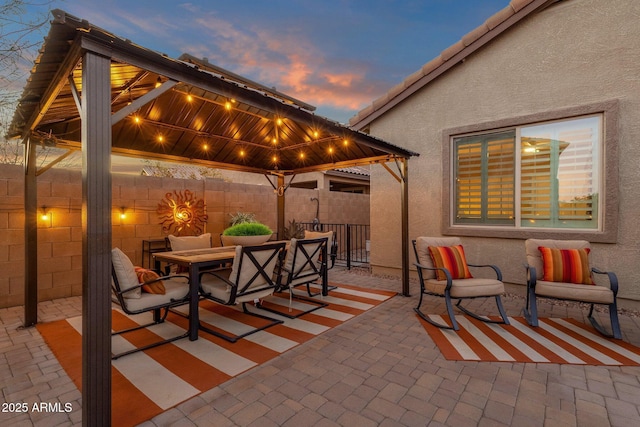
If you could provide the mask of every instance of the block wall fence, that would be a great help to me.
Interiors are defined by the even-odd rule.
[[[136,265],[142,265],[142,240],[165,237],[156,209],[167,193],[182,192],[187,188],[199,199],[204,199],[208,217],[205,232],[211,232],[214,245],[219,245],[219,235],[228,225],[230,215],[239,211],[255,213],[257,219],[276,230],[277,214],[277,196],[265,178],[265,185],[235,184],[218,179],[192,180],[136,176],[123,174],[112,174],[112,233],[113,247],[120,247]],[[82,191],[81,172],[53,168],[37,177],[38,208],[46,207],[51,216],[48,221],[38,220],[38,300],[43,301],[82,294]],[[22,166],[0,165],[0,308],[24,305],[24,171]],[[316,215],[317,204],[311,198],[319,198],[319,218],[322,223],[370,224],[369,195],[292,188],[286,191],[285,226],[292,218],[299,222],[311,222]],[[124,207],[125,219],[119,217]]]

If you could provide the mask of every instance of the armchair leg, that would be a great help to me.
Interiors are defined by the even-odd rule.
[[[617,305],[614,301],[614,303],[609,305],[609,312],[611,324],[612,333],[608,333],[604,328],[597,320],[593,315],[594,308],[594,304],[591,304],[590,310],[588,316],[588,318],[593,327],[601,334],[606,337],[611,338],[620,339],[622,338],[618,319],[617,310]]]
[[[283,320],[273,318],[249,311],[246,306],[246,303],[242,303],[243,311],[246,314],[263,319],[270,321],[270,323],[260,327],[252,329],[247,332],[241,334],[235,335],[227,335],[217,331],[204,326],[200,322],[199,329],[204,331],[227,341],[233,343],[237,342],[238,340],[247,336],[266,329],[276,325],[284,323]],[[258,304],[257,307],[261,308]]]
[[[537,310],[536,298],[535,294],[533,290],[527,290],[527,302],[523,310],[523,314],[529,325],[533,327],[539,327],[538,319]]]
[[[478,320],[488,323],[493,323],[504,324],[509,325],[510,324],[507,316],[502,305],[501,300],[499,295],[496,295],[495,297],[498,310],[502,320],[494,320],[484,317],[478,315],[472,312],[461,305],[462,300],[458,300],[455,306],[466,314]]]
[[[447,295],[446,303],[448,315],[452,323],[452,326],[447,325],[436,322],[422,312],[420,309],[423,299],[424,293],[424,289],[421,289],[418,305],[413,310],[424,320],[432,325],[442,329],[446,329],[459,330],[459,327],[453,313],[453,309],[450,299]]]

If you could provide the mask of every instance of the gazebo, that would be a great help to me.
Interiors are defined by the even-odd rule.
[[[209,167],[257,173],[272,177],[274,189],[278,192],[278,234],[282,237],[286,189],[296,174],[366,164],[382,164],[400,183],[402,199],[402,294],[409,296],[408,183],[408,159],[418,154],[314,114],[315,107],[186,54],[177,59],[149,50],[60,10],[54,10],[51,26],[14,115],[9,137],[22,138],[25,148],[25,327],[37,324],[37,176],[62,159],[66,154],[37,171],[35,159],[36,144],[63,147],[68,152],[82,150],[83,306],[82,371],[83,425],[110,425],[111,403],[111,154],[191,163]]]

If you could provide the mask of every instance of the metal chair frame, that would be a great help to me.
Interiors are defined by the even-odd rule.
[[[200,288],[200,295],[203,297],[223,305],[237,305],[236,298],[266,291],[266,289],[277,290],[279,286],[277,281],[273,280],[272,275],[265,272],[265,267],[278,256],[275,269],[275,276],[279,278],[279,270],[284,255],[285,242],[269,244],[242,247],[240,258],[238,262],[236,281],[232,282],[218,272],[222,270],[212,270],[201,273],[201,278],[205,275],[211,275],[226,283],[230,287],[229,300],[223,300],[216,297]],[[200,322],[200,328],[204,331],[233,343],[244,337],[282,323],[282,320],[262,315],[251,311],[247,309],[247,302],[241,302],[243,312],[254,317],[269,320],[268,324],[238,335],[228,335],[204,326]],[[255,274],[245,283],[240,283],[243,268],[247,268],[245,263],[245,258],[250,261],[249,268],[253,265],[256,269]],[[259,262],[254,253],[271,251],[271,254],[265,262]],[[252,290],[251,286],[258,278],[263,278],[268,284]],[[256,307],[263,308],[259,300],[254,302]]]
[[[126,329],[112,332],[111,336],[123,334],[163,323],[165,321],[170,309],[188,303],[188,293],[184,298],[176,300],[172,299],[168,302],[161,304],[147,307],[137,310],[129,310],[125,301],[124,294],[148,284],[168,279],[183,278],[188,282],[188,277],[179,275],[167,276],[163,276],[153,280],[142,283],[137,286],[122,291],[115,270],[112,264],[112,289],[118,303],[122,309],[126,314],[133,315],[153,311],[153,321],[149,323]],[[142,351],[188,337],[188,331],[183,334],[149,344],[145,346],[120,353],[112,355],[112,360],[131,354]]]
[[[414,311],[423,319],[427,322],[439,328],[446,329],[459,330],[459,326],[453,310],[452,299],[457,299],[456,307],[466,314],[476,319],[487,323],[510,324],[501,301],[500,295],[495,295],[496,305],[502,320],[495,320],[482,316],[476,314],[461,305],[463,299],[487,298],[493,295],[457,298],[451,296],[451,289],[453,285],[451,274],[447,268],[433,268],[422,265],[418,262],[419,258],[416,244],[416,240],[412,240],[415,255],[417,262],[413,263],[417,268],[420,284],[420,295],[418,304]],[[448,316],[452,326],[436,322],[423,313],[420,309],[422,304],[424,295],[429,295],[444,298]],[[443,294],[427,291],[424,284],[426,280],[423,275],[423,270],[442,271],[446,277],[447,283]],[[495,273],[498,281],[502,281],[502,275],[500,269],[494,265],[485,265],[471,264],[467,263],[468,267],[485,268],[491,268]]]

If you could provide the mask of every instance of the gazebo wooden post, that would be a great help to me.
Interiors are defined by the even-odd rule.
[[[401,198],[402,236],[401,240],[402,248],[402,296],[410,296],[409,275],[409,226],[408,203],[408,158],[402,158],[401,163]]]
[[[285,195],[286,191],[285,184],[285,178],[283,174],[278,174],[277,177],[277,234],[278,240],[284,240],[285,216]]]
[[[24,314],[24,327],[34,326],[37,322],[38,286],[37,225],[37,186],[36,163],[36,148],[30,136],[25,139],[25,159],[24,163],[25,173],[24,189],[25,235],[25,261],[24,265],[25,287]]]
[[[83,426],[111,426],[111,248],[112,244],[111,215],[112,192],[111,175],[111,142],[112,136],[110,94],[110,58],[87,52],[83,56],[82,67],[81,134],[82,142],[82,227],[83,231],[82,254],[82,420]]]

